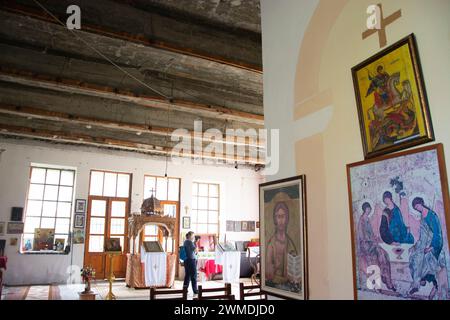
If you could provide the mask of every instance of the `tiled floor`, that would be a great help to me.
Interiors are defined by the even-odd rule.
[[[84,284],[60,285],[55,284],[53,285],[41,285],[25,286],[3,287],[2,300],[79,300],[78,293],[84,290]],[[124,280],[117,280],[113,285],[113,292],[116,296],[118,300],[149,300],[149,289],[134,289],[126,287]],[[93,281],[92,288],[97,295],[97,300],[101,300],[105,298],[108,292],[109,284],[107,281]],[[200,283],[206,288],[223,286],[223,281],[219,280],[213,280]],[[237,300],[239,298],[239,284],[235,282],[232,286],[232,292]],[[176,290],[182,288],[182,281],[176,280],[174,287]],[[250,279],[244,278],[239,280],[250,285]],[[188,295],[189,300],[193,298],[193,294],[190,288]]]

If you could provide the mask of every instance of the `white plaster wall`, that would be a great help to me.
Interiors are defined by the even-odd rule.
[[[0,157],[0,221],[8,222],[12,206],[25,206],[30,163],[77,167],[75,198],[87,199],[90,169],[95,169],[116,171],[132,173],[132,182],[131,211],[139,211],[143,198],[144,174],[164,176],[165,160],[156,159],[142,154],[114,151],[101,151],[95,148],[66,146],[49,144],[44,142],[16,141],[9,139],[1,139],[0,148],[5,150]],[[220,223],[220,233],[222,240],[225,234],[226,220],[259,220],[258,203],[258,185],[262,180],[259,174],[252,170],[200,165],[187,165],[181,166],[168,163],[168,176],[181,178],[181,195],[180,212],[181,216],[185,215],[184,207],[188,205],[191,209],[191,186],[193,181],[219,183],[221,192]],[[4,276],[4,282],[9,285],[30,284],[63,283],[67,281],[68,277],[67,269],[71,264],[79,266],[83,265],[84,245],[74,245],[73,254],[56,256],[48,255],[25,255],[18,253],[19,246],[9,246],[9,239],[18,235],[4,235],[1,239],[7,239],[6,252],[8,259],[8,269]],[[259,228],[254,232],[227,233],[227,240],[246,240],[259,237]]]
[[[319,0],[285,0],[281,1],[261,0],[263,67],[264,72],[263,76],[265,128],[280,130],[280,167],[278,173],[266,177],[267,182],[296,175],[295,152],[294,148],[297,124],[292,121],[294,98],[293,93],[297,62],[302,39],[306,28]]]

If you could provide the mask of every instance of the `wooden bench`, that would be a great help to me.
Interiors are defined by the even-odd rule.
[[[231,285],[230,283],[226,283],[223,287],[209,288],[203,288],[202,285],[199,285],[198,297],[193,300],[235,300],[235,296],[231,294]],[[215,293],[212,295],[203,295],[206,293]],[[221,294],[214,294],[216,293],[223,293]]]
[[[158,300],[162,299],[169,300],[187,300],[187,287],[182,288],[184,289],[164,289],[150,288],[150,300]],[[157,297],[161,297],[161,296],[165,297],[163,298],[158,299]]]
[[[262,292],[261,291],[260,285],[245,285],[244,283],[240,283],[240,300],[245,300],[246,297],[252,297],[259,296],[259,299],[253,299],[256,300],[267,300],[267,294]]]

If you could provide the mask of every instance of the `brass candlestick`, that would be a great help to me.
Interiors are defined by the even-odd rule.
[[[113,271],[113,257],[122,253],[120,252],[108,252],[108,255],[110,263],[110,272],[108,280],[109,282],[109,291],[105,299],[106,300],[116,300],[116,296],[113,294],[112,289],[112,285],[115,279],[115,277]]]

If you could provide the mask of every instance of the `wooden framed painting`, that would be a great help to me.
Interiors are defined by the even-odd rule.
[[[83,214],[75,214],[74,217],[74,228],[84,228],[85,224],[85,215]]]
[[[76,199],[75,204],[75,213],[85,213],[86,209],[86,200],[84,199]]]
[[[235,222],[233,221],[227,220],[226,223],[226,231],[229,232],[234,232],[235,230]]]
[[[354,285],[354,299],[374,299],[378,300],[393,299],[422,299],[427,300],[450,299],[449,285],[450,281],[450,262],[448,230],[450,216],[449,193],[443,147],[442,143],[347,165],[352,242]]]
[[[83,244],[85,241],[85,233],[84,228],[74,228],[73,233],[73,244]]]
[[[8,222],[7,227],[7,234],[22,234],[24,230],[24,223],[22,222]]]
[[[427,142],[434,141],[434,135],[419,58],[415,37],[411,34],[356,66],[352,68],[352,73],[365,159],[396,151]]]
[[[122,251],[121,240],[120,238],[107,238],[105,241],[104,247],[104,251],[107,252],[120,252]]]
[[[259,200],[261,252],[261,290],[270,295],[291,299],[308,300],[308,277],[306,204],[305,175],[286,179],[260,184],[259,189]]]
[[[182,221],[182,225],[183,229],[187,229],[191,228],[191,221],[189,216],[184,216]]]

